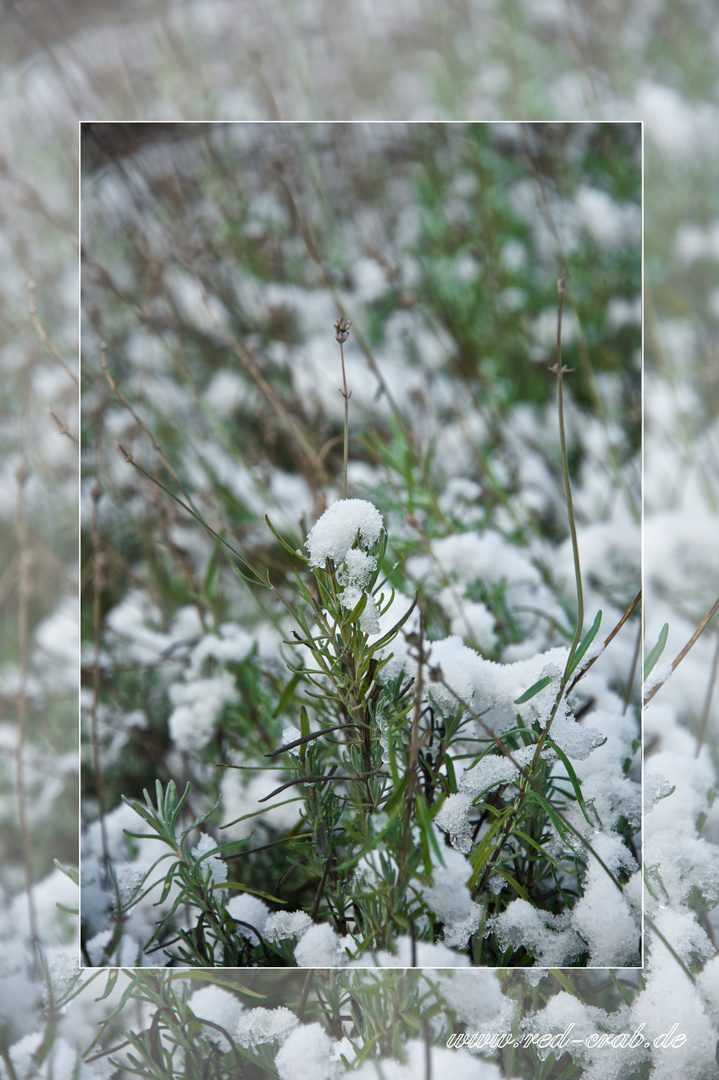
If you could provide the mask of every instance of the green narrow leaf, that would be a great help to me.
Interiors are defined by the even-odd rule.
[[[456,775],[452,760],[449,756],[445,756],[444,763],[446,768],[449,787],[452,794],[457,793],[458,789]]]
[[[97,1001],[103,1000],[111,994],[117,982],[120,973],[120,969],[112,969],[109,971],[105,989],[101,995],[101,996],[95,999]]]
[[[220,549],[218,544],[214,544],[207,566],[203,582],[203,590],[206,596],[210,597],[212,595],[211,590],[216,579],[219,566],[219,553]]]
[[[70,908],[58,901],[56,904],[56,908],[61,912],[68,915],[75,916],[79,915],[79,908]]]
[[[529,901],[529,897],[525,889],[505,870],[501,866],[495,865],[494,870],[507,881],[522,899]]]
[[[166,980],[169,982],[178,980],[185,981],[189,980],[207,983],[232,990],[239,994],[255,998],[266,1000],[267,995],[250,990],[227,979],[216,975],[210,971],[199,968],[175,973],[168,975]]]
[[[562,840],[571,850],[578,854],[580,850],[576,844],[583,843],[588,846],[584,841],[578,840],[572,835],[567,827],[555,810],[551,805],[538,791],[534,790],[533,794],[549,817]],[[591,822],[594,828],[595,823]]]
[[[285,688],[282,694],[279,702],[273,714],[273,718],[278,717],[286,708],[292,699],[298,684],[301,681],[302,675],[299,671],[295,673]]]
[[[534,684],[523,694],[517,699],[515,699],[514,704],[523,704],[532,698],[553,681],[551,676],[546,676]]]
[[[301,737],[307,737],[310,733],[310,723],[308,713],[306,708],[303,704],[300,709],[300,733]],[[300,748],[299,753],[299,759],[302,765],[306,761],[307,744],[303,743]]]
[[[441,864],[444,865],[444,860],[435,835],[433,825],[424,795],[422,793],[418,793],[415,798],[415,805],[418,823],[427,841],[427,852],[431,846],[434,851]],[[427,870],[428,874],[432,872],[431,858]]]
[[[469,861],[474,869],[467,886],[471,891],[479,879],[490,856],[493,846],[492,842],[496,834],[513,811],[514,807],[508,807],[500,816],[496,818],[477,846],[470,854]]]
[[[578,646],[571,663],[565,672],[565,678],[568,678],[575,670],[599,631],[602,617],[602,610],[598,611],[593,624]]]
[[[309,559],[300,552],[290,546],[279,533],[273,525],[267,515],[265,515],[265,521],[272,533],[282,546],[293,556],[299,559],[305,563],[309,563]]]
[[[80,881],[79,873],[74,867],[65,865],[61,863],[56,859],[54,859],[54,864],[57,869],[72,881],[75,885],[79,885]]]
[[[226,881],[211,886],[212,891],[218,891],[230,889],[254,895],[278,904],[287,905],[288,901],[279,898],[269,893],[253,888],[242,882],[236,881]]]
[[[669,628],[668,623],[665,623],[660,633],[658,641],[645,658],[643,672],[643,679],[645,682],[662,654],[666,645]]]
[[[571,764],[565,752],[550,738],[547,738],[547,743],[559,757],[566,770],[574,791],[578,803],[586,820],[591,825],[593,829],[596,828],[596,822],[591,819],[588,813],[581,790],[581,785]]]
[[[369,597],[365,591],[349,616],[348,621],[352,623],[358,621],[366,608]]]
[[[418,601],[419,595],[417,592],[412,604],[404,614],[392,628],[380,639],[372,644],[373,651],[376,652],[385,647],[394,639],[399,631],[407,621],[412,613]]]

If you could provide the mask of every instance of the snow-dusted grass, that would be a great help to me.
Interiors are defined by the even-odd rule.
[[[73,587],[74,449],[46,408],[75,434],[71,385],[54,361],[40,362],[40,342],[27,314],[27,278],[36,281],[38,309],[63,357],[71,364],[76,329],[75,147],[77,115],[130,118],[292,117],[621,117],[644,119],[647,150],[647,228],[646,539],[647,643],[654,644],[665,621],[670,628],[664,659],[676,657],[716,597],[716,385],[713,379],[717,304],[717,11],[709,4],[576,5],[479,3],[469,5],[357,4],[337,18],[320,3],[239,5],[234,0],[93,8],[76,31],[83,4],[22,5],[3,14],[2,205],[2,369],[3,679],[2,930],[0,1073],[4,1077],[113,1074],[102,1052],[124,1041],[126,1032],[146,1033],[145,1075],[168,1075],[151,1055],[170,1016],[132,985],[125,1009],[90,1050],[99,1022],[128,983],[121,975],[113,998],[95,1003],[103,981],[78,980],[87,988],[58,1014],[48,1004],[32,945],[18,832],[13,762],[18,681],[15,574],[19,393],[29,363],[30,474],[27,485],[32,561],[30,719],[23,749],[39,949],[60,978],[76,976],[75,917],[57,912],[56,900],[75,907],[75,887],[52,868],[52,855],[75,861]],[[574,1047],[562,1060],[506,1049],[490,1058],[441,1049],[432,996],[403,996],[390,973],[354,972],[355,1022],[368,1018],[355,1041],[369,1054],[360,1075],[381,1076],[372,1055],[382,1054],[382,1080],[420,1076],[566,1076],[693,1079],[714,1077],[719,1018],[716,938],[716,707],[708,697],[716,637],[711,627],[646,709],[647,810],[659,792],[666,795],[646,817],[647,880],[657,899],[649,912],[673,954],[647,923],[645,972],[559,972],[559,977],[467,971],[443,982],[449,1026],[484,1031],[507,1026],[498,1011],[503,999],[520,1027],[539,1036],[576,1024],[575,1036],[647,1024],[647,1042],[677,1023],[688,1039],[680,1048],[623,1049]],[[293,1061],[317,1075],[357,1075],[319,1053],[353,1032],[352,1023],[301,1009],[302,972],[249,972],[268,1012],[283,1006],[303,1025],[322,1023],[327,1036],[302,1043],[318,1052]],[[187,612],[146,629],[146,598],[136,595],[118,612],[146,663],[195,632]],[[607,527],[579,528],[584,558],[613,581],[632,566],[632,541],[614,547],[610,563],[601,558]],[[231,1034],[245,996],[220,986],[195,1002],[208,1036],[219,1023]],[[219,1046],[184,1025],[193,1047],[174,1054],[174,1076],[221,1071]],[[155,703],[128,711],[125,725],[106,712],[110,745],[130,752]],[[541,461],[515,441],[515,468],[522,467],[527,504],[546,508]],[[452,499],[466,531],[478,525],[472,481],[450,476],[439,509]],[[231,373],[220,372],[204,397],[220,417],[229,415],[243,390]],[[471,623],[476,644],[492,649],[494,626],[472,596]],[[278,1080],[276,1040],[245,1074]],[[398,1005],[430,1021],[431,1051],[399,1015]],[[235,645],[241,659],[248,642],[232,631],[210,636],[224,660]],[[446,585],[433,595],[462,636],[466,626]],[[607,312],[615,327],[636,321],[635,303],[614,299]],[[290,1031],[292,1019],[272,1024],[255,1015],[246,1022],[259,1036]],[[272,479],[292,505],[302,494],[289,475]],[[605,473],[597,470],[581,487],[604,498]],[[467,454],[456,426],[447,425],[446,448]],[[521,248],[509,243],[506,263],[521,267]],[[326,404],[339,406],[335,379],[327,382]],[[107,840],[125,842],[110,822]],[[271,634],[259,646],[271,658]],[[522,297],[509,289],[508,309]],[[317,387],[310,370],[302,386]]]
[[[607,318],[612,302],[639,294],[639,148],[637,127],[530,127],[523,142],[511,127],[234,128],[198,128],[173,149],[147,139],[120,171],[87,167],[85,178],[85,521],[91,549],[86,603],[86,733],[85,960],[113,966],[129,949],[142,965],[182,962],[204,966],[396,964],[630,966],[640,961],[638,723],[631,697],[636,615],[610,640],[639,590],[637,430],[630,409],[638,371],[629,325]],[[576,487],[577,559],[585,530],[599,530],[581,575],[573,554],[570,467]],[[568,276],[561,354],[557,355],[557,276]],[[177,191],[164,187],[169,168],[185,175]],[[129,804],[150,827],[127,819]]]

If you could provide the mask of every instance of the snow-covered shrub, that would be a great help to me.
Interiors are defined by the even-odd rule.
[[[116,963],[124,936],[143,946],[136,962],[211,966],[400,964],[597,966],[640,963],[638,724],[631,653],[639,585],[636,426],[601,352],[629,322],[603,317],[618,294],[639,295],[638,128],[609,128],[607,146],[584,129],[564,131],[562,147],[577,158],[577,176],[564,178],[547,128],[530,129],[555,192],[546,211],[567,230],[560,300],[565,335],[556,344],[558,261],[549,223],[526,198],[536,180],[514,128],[466,125],[437,138],[430,128],[378,128],[353,134],[340,161],[318,129],[206,129],[214,153],[237,160],[247,197],[232,205],[196,169],[196,148],[171,159],[200,185],[194,196],[150,184],[147,201],[114,215],[118,191],[88,164],[85,239],[102,274],[90,288],[86,340],[114,339],[86,401],[86,484],[100,485],[94,544],[134,560],[134,584],[108,580],[106,615],[86,609],[103,647],[87,658],[100,699],[88,701],[86,776],[99,779],[97,824],[86,831],[87,961]],[[163,285],[148,303],[169,326],[128,317],[105,287],[116,275],[141,294],[146,258],[134,255],[140,234],[163,269]],[[618,184],[608,144],[636,183],[620,197],[593,197],[582,177],[599,159],[606,187]],[[129,841],[109,850],[119,797],[137,810],[151,832],[121,822]],[[322,206],[309,199],[302,159],[319,154],[327,186]],[[362,152],[383,163],[401,149],[407,163],[391,181],[365,175]],[[182,228],[170,253],[157,226],[171,206]],[[166,163],[142,146],[130,167],[162,175]],[[296,169],[292,200],[286,186],[267,167],[279,156]],[[631,357],[621,377],[627,391],[638,376]],[[619,230],[597,228],[600,204]],[[146,546],[132,553],[127,518]],[[343,252],[329,270],[318,250]],[[164,474],[154,476],[147,453],[154,450]],[[511,288],[525,290],[508,305],[498,299]],[[202,259],[189,236],[205,236]]]

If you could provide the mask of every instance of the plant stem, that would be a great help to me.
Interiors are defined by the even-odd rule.
[[[343,456],[343,498],[347,499],[347,481],[348,459],[348,419],[349,395],[347,388],[343,349],[343,345],[340,342],[340,347],[343,381],[344,413],[344,433]]]
[[[348,392],[343,347],[348,337],[352,323],[343,316],[334,324],[336,339],[340,346],[343,386],[339,391],[344,399],[344,446],[343,469],[343,499],[347,498],[348,439],[349,427],[348,410],[351,391]]]
[[[561,460],[573,553],[577,596],[577,611],[576,628],[565,671],[570,671],[574,655],[581,639],[584,617],[583,591],[578,546],[568,465],[564,416],[563,393],[563,374],[572,371],[562,364],[562,341],[561,337],[563,308],[565,292],[566,274],[565,268],[557,284],[559,300],[558,314],[556,360],[555,365],[550,369],[557,377]]]

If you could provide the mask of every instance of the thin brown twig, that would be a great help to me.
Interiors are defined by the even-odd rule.
[[[102,607],[101,602],[105,569],[105,561],[101,546],[101,539],[98,516],[98,504],[102,494],[99,484],[95,483],[92,490],[92,515],[91,524],[93,579],[93,655],[92,678],[92,698],[90,708],[91,742],[97,799],[102,852],[105,865],[108,865],[108,850],[105,817],[104,781],[100,757],[98,723],[98,713],[101,678],[101,666],[100,662]]]
[[[602,652],[619,632],[640,601],[642,596],[642,591],[640,590],[624,613],[621,619],[604,641]],[[568,687],[566,693],[569,694],[577,683],[593,665],[602,653],[601,652],[591,658],[578,672]]]
[[[275,411],[282,422],[295,438],[307,460],[326,483],[329,478],[322,460],[293,417],[289,414],[249,351],[245,349],[224,323],[214,312],[205,294],[205,305],[210,316],[230,348],[249,373],[266,399]]]
[[[713,695],[719,669],[719,632],[717,632],[717,637],[713,665],[703,711],[702,718],[699,729],[697,739],[696,757],[699,757],[706,733],[710,712]]]
[[[151,444],[167,472],[183,493],[189,504],[194,508],[194,504],[190,495],[181,482],[154,435],[123,394],[116,379],[110,373],[107,361],[107,346],[104,342],[100,345],[102,357],[102,367],[108,382],[114,394],[131,415]]]
[[[349,400],[352,391],[348,391],[343,346],[349,335],[351,324],[346,318],[342,317],[334,325],[336,339],[340,346],[341,364],[343,383],[343,388],[340,388],[340,393],[344,400],[344,427],[343,450],[343,498],[347,499],[347,479],[349,435]]]
[[[49,334],[41,322],[37,312],[35,298],[35,284],[31,281],[27,286],[30,299],[29,314],[40,338],[48,351],[53,358],[64,370],[76,387],[79,387],[79,382],[77,377],[71,370],[56,348]]]
[[[50,415],[55,422],[61,435],[65,435],[78,446],[79,442],[76,436],[71,433],[67,423],[61,421],[54,412],[50,409]]]
[[[672,663],[670,670],[665,678],[654,686],[650,692],[644,697],[643,702],[646,705],[666,682],[689,652],[704,631],[714,615],[719,611],[719,599],[718,597],[711,609],[704,618],[695,632],[687,643]]]
[[[624,697],[622,715],[625,715],[629,706],[637,665],[641,654],[642,627],[640,619],[638,627],[635,648],[626,689]]]
[[[314,243],[311,231],[306,221],[293,192],[286,180],[281,169],[277,167],[278,178],[284,190],[308,252],[318,271],[323,284],[330,293],[342,317],[348,320],[348,313]],[[371,371],[377,379],[382,392],[386,397],[393,414],[402,423],[403,417],[379,368],[368,344],[362,333],[355,326],[354,333],[356,340],[366,359]]]
[[[32,557],[29,547],[29,532],[26,514],[25,487],[28,476],[27,455],[27,374],[23,388],[20,425],[20,464],[16,474],[17,484],[16,527],[18,574],[18,622],[19,678],[17,705],[18,720],[14,759],[18,822],[23,859],[30,937],[34,953],[38,940],[36,915],[33,894],[32,844],[26,810],[26,800],[24,750],[28,724],[29,702],[27,687],[29,660],[29,604],[31,588],[31,565]]]

